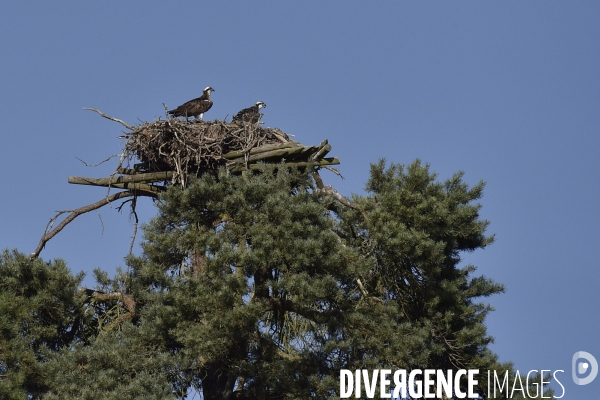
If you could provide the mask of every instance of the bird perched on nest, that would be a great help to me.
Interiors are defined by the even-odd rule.
[[[240,111],[233,117],[232,122],[242,122],[257,123],[262,115],[259,111],[262,108],[266,107],[266,103],[259,101],[252,106],[244,109]]]
[[[212,107],[213,103],[210,98],[211,93],[215,90],[209,86],[204,89],[202,96],[189,101],[172,110],[168,111],[169,114],[175,117],[184,117],[187,119],[190,117],[200,118],[200,120],[203,120],[203,114],[207,111]]]

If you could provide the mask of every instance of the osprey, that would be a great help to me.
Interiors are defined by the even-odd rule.
[[[200,120],[203,120],[203,114],[207,111],[212,107],[213,103],[210,98],[211,93],[215,90],[211,87],[206,87],[203,92],[202,96],[189,101],[181,105],[175,109],[168,111],[169,114],[175,117],[184,117],[187,119],[190,117],[196,117],[200,116]]]
[[[262,115],[259,111],[262,108],[266,107],[266,104],[261,101],[259,101],[252,106],[244,109],[240,111],[233,117],[232,122],[242,122],[257,123]]]

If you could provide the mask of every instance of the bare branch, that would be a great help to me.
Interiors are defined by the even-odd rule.
[[[101,235],[103,235],[104,231],[104,226],[102,218],[100,213],[99,212],[97,213],[101,223],[102,228]]]
[[[124,205],[130,202],[132,202],[133,199],[129,199],[124,201],[115,209],[119,212],[121,212],[123,207],[124,207]]]
[[[113,178],[118,172],[118,170],[122,168],[122,165],[124,161],[127,157],[127,153],[124,149],[124,151],[120,156],[119,164],[118,165],[114,172],[112,173],[110,177]],[[125,188],[130,190],[134,190],[139,189],[145,190],[147,188],[140,188],[130,187],[125,186],[120,188]],[[108,197],[110,193],[111,188],[111,184],[109,183],[106,195]]]
[[[358,204],[351,201],[342,195],[338,193],[335,189],[328,185],[326,187],[315,190],[315,194],[321,194],[328,195],[339,201],[339,202],[348,207],[358,210],[361,210]]]
[[[344,179],[344,178],[340,172],[339,171],[339,170],[333,167],[327,166],[322,167],[334,173],[340,177],[340,178]]]
[[[156,193],[141,191],[123,191],[104,198],[97,202],[77,209],[64,211],[59,211],[57,215],[52,218],[46,228],[46,230],[34,252],[30,254],[30,258],[34,258],[38,257],[47,242],[57,234],[67,225],[80,215],[100,208],[114,201],[127,197],[138,196],[157,197]],[[52,229],[53,224],[60,215],[70,211],[70,215],[65,218],[56,228]]]
[[[85,107],[82,109],[87,110],[88,110],[96,112],[102,116],[103,117],[113,121],[117,122],[121,124],[127,128],[133,131],[134,129],[133,127],[121,120],[107,115],[100,111],[94,108],[91,108]]]
[[[368,295],[368,293],[364,287],[360,279],[358,277],[356,280],[360,290],[364,297],[367,297]]]
[[[323,189],[325,186],[322,179],[319,174],[317,170],[316,170],[311,173],[314,179],[316,184],[319,189]]]
[[[332,147],[328,142],[329,141],[325,140],[319,145],[319,149],[314,155],[313,153],[312,159],[317,160],[317,161],[321,159],[328,153],[331,151]]]
[[[117,154],[113,154],[106,159],[96,164],[89,164],[77,157],[74,157],[81,162],[87,167],[95,167],[100,165],[108,161],[114,157],[122,156],[118,154]]]
[[[138,216],[136,210],[136,205],[137,201],[135,196],[132,200],[131,209],[131,215],[133,215],[135,219],[134,229],[132,237],[132,239],[129,250],[129,256],[133,255],[132,254],[133,248],[135,241],[137,233],[139,221]]]
[[[173,171],[166,171],[164,172],[158,172],[138,174],[130,176],[111,176],[111,178],[97,178],[75,177],[71,176],[67,178],[70,184],[75,184],[99,186],[106,186],[113,185],[120,183],[154,182],[166,181],[173,177]]]

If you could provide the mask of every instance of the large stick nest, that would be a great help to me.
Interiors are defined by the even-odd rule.
[[[143,164],[142,170],[146,172],[173,171],[185,182],[185,175],[192,174],[198,175],[226,164],[228,160],[222,155],[235,151],[249,151],[253,148],[267,145],[295,142],[289,139],[288,135],[277,128],[263,128],[257,123],[236,123],[219,120],[209,121],[168,119],[144,123],[135,127],[127,136],[127,140],[124,151],[126,156],[138,158]]]

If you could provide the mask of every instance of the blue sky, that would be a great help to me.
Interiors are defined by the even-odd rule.
[[[173,107],[201,94],[202,88],[212,85],[214,105],[204,118],[224,118],[259,100],[266,102],[264,125],[283,129],[306,145],[329,139],[346,180],[327,174],[323,177],[343,194],[362,193],[370,164],[383,157],[392,162],[407,164],[419,157],[444,179],[461,169],[467,182],[487,181],[481,216],[492,221],[488,233],[495,233],[497,242],[486,250],[466,255],[465,262],[477,264],[481,273],[507,285],[507,293],[488,299],[497,310],[488,319],[489,332],[497,338],[493,348],[503,361],[514,361],[520,371],[535,369],[566,370],[558,375],[570,398],[593,399],[600,386],[600,377],[587,386],[575,386],[571,379],[571,356],[580,349],[600,357],[599,231],[600,111],[600,3],[591,1],[413,2],[316,2],[236,1],[218,2],[4,2],[0,14],[0,111],[2,115],[0,164],[6,180],[1,198],[0,247],[32,252],[54,210],[72,209],[102,199],[106,189],[66,184],[68,175],[107,177],[115,167],[116,159],[97,168],[86,168],[75,156],[93,164],[121,151],[121,126],[81,108],[94,107],[132,124],[164,115],[162,103]],[[111,271],[123,264],[133,227],[128,215],[107,207],[79,218],[45,246],[43,259],[64,258],[75,273],[99,267]],[[150,201],[142,199],[138,211],[145,222],[155,213]]]

